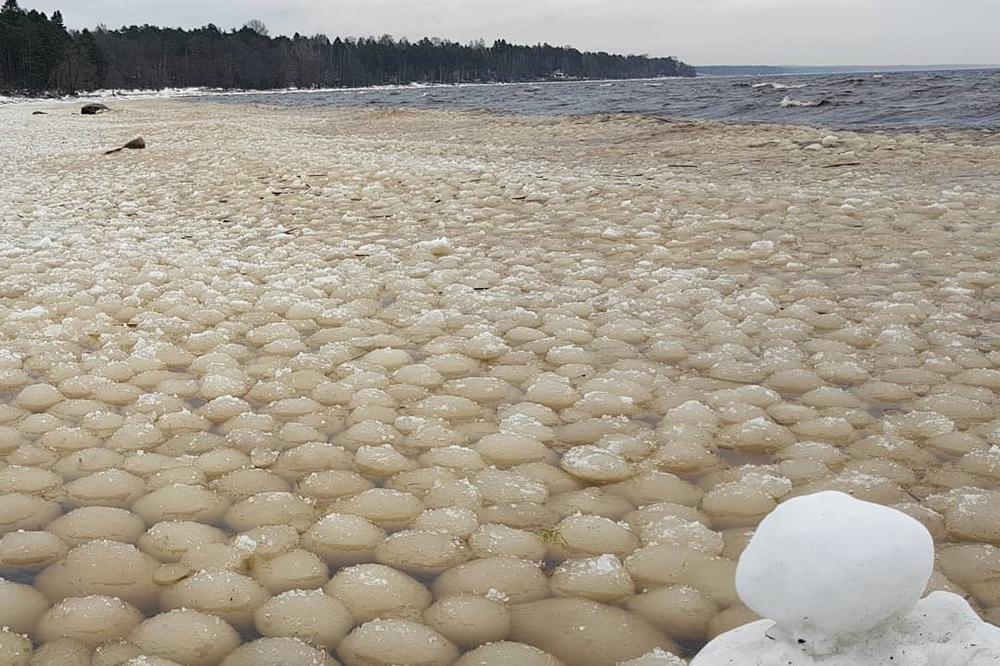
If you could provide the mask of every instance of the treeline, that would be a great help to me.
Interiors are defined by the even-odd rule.
[[[490,46],[483,43],[462,44],[430,37],[415,42],[391,37],[331,40],[325,36],[270,37],[264,24],[253,20],[239,30],[223,31],[213,25],[191,30],[138,26],[116,29],[66,30],[61,13],[46,14],[21,8],[16,0],[5,0],[0,16],[0,91],[27,92],[54,91],[69,93],[86,90],[182,87],[205,87],[231,89],[256,89],[361,86],[418,82],[439,83],[527,81],[550,78],[636,78],[662,76],[694,76],[694,68],[674,58],[656,58],[583,52],[567,47],[513,45],[501,39]]]

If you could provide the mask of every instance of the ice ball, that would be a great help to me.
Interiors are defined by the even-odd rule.
[[[739,561],[736,574],[737,591],[748,607],[806,641],[806,636],[834,636],[866,631],[918,602],[933,570],[934,550],[932,537],[920,522],[899,511],[860,500],[839,492],[823,492],[793,499],[779,506],[763,520]]]

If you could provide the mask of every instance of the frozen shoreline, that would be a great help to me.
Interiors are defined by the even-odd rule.
[[[0,106],[5,176],[0,182],[0,456],[0,516],[0,536],[29,530],[32,560],[0,543],[0,569],[33,585],[15,588],[51,619],[73,609],[61,600],[111,589],[86,572],[108,557],[120,558],[129,608],[106,608],[109,641],[125,637],[139,652],[184,661],[160,636],[201,626],[221,661],[241,639],[234,631],[284,636],[281,619],[331,605],[338,625],[308,638],[346,663],[386,646],[444,666],[481,643],[505,640],[528,644],[572,666],[679,663],[669,656],[755,618],[734,595],[734,565],[756,523],[784,499],[828,488],[897,508],[929,528],[938,558],[930,587],[968,595],[988,621],[1000,620],[992,563],[1000,561],[1000,500],[1000,198],[989,175],[1000,172],[1000,137],[979,132],[831,134],[806,127],[739,126],[615,116],[562,118],[400,110],[265,109],[154,100],[114,100],[112,112],[87,118],[68,102]],[[49,641],[58,622],[15,616],[0,650]],[[494,642],[486,651],[553,665],[524,646]],[[620,640],[562,640],[569,622]],[[301,645],[247,643],[230,661],[267,649],[305,650]],[[142,135],[149,148],[105,156],[100,153]],[[471,638],[457,629],[449,613],[478,618]],[[286,585],[325,589],[325,594],[281,596]],[[367,591],[373,578],[395,595],[389,601]],[[115,508],[115,513],[67,513],[74,508]],[[225,606],[231,588],[245,606]]]

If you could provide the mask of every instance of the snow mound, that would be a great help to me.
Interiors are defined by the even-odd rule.
[[[737,592],[748,607],[766,618],[719,636],[701,651],[691,666],[718,666],[755,663],[794,666],[849,666],[890,663],[896,666],[982,666],[1000,664],[1000,628],[984,623],[961,596],[938,591],[920,600],[933,569],[934,553],[932,537],[918,521],[896,510],[862,501],[839,492],[824,492],[789,500],[764,519],[741,558],[736,573]]]

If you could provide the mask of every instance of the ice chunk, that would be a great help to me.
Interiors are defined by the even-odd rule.
[[[823,492],[794,499],[783,504],[765,518],[740,560],[736,577],[737,590],[746,604],[762,616],[776,621],[790,632],[803,635],[838,635],[868,630],[892,615],[913,605],[920,597],[933,569],[934,550],[931,536],[918,521],[893,509],[855,499],[843,493]]]
[[[748,607],[770,619],[748,624],[715,638],[694,660],[691,666],[717,666],[756,663],[795,666],[849,666],[890,663],[900,666],[986,666],[1000,661],[1000,628],[982,622],[963,598],[948,592],[936,592],[919,601],[932,572],[934,552],[931,536],[920,523],[898,511],[830,491],[792,499],[767,516],[741,557],[736,576],[737,591]]]

